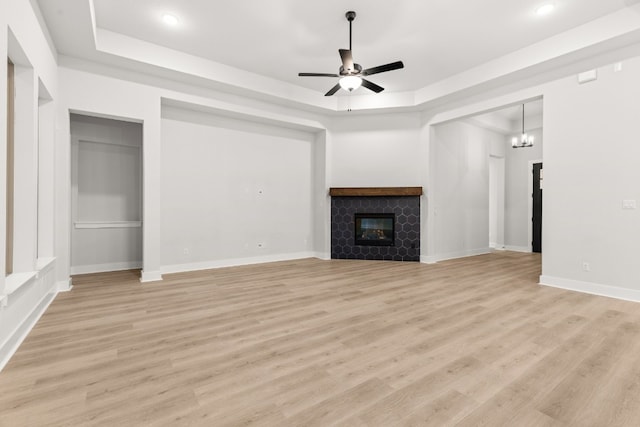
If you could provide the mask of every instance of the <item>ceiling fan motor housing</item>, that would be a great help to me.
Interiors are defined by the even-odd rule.
[[[360,74],[362,70],[362,66],[360,64],[354,63],[354,70],[348,71],[350,70],[345,70],[344,66],[340,66],[339,73],[341,76],[356,75]]]

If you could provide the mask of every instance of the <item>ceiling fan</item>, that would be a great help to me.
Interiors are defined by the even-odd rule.
[[[349,23],[349,49],[339,49],[339,53],[342,61],[338,74],[326,73],[299,73],[298,75],[302,77],[341,77],[338,83],[327,92],[324,96],[330,96],[336,93],[341,87],[348,91],[352,91],[361,85],[366,88],[376,93],[383,92],[384,88],[362,77],[404,68],[403,62],[399,61],[366,69],[363,70],[361,65],[353,62],[352,51],[352,23],[356,16],[355,11],[348,11],[345,15]]]

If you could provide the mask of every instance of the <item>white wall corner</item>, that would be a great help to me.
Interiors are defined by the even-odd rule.
[[[573,291],[623,300],[635,302],[640,302],[640,290],[617,287],[590,282],[586,282],[551,276],[541,275],[539,279],[539,284],[545,286],[553,287]]]
[[[68,279],[56,282],[56,286],[57,292],[66,292],[71,291],[73,287],[72,284],[72,280],[73,279],[69,278]]]
[[[438,262],[437,256],[433,256],[421,255],[420,257],[420,261],[421,263],[430,264],[434,264]]]
[[[313,254],[313,258],[314,257],[321,260],[330,260],[331,258],[331,257],[330,253],[326,252],[314,252]]]
[[[141,273],[140,282],[143,283],[148,282],[161,281],[163,280],[161,271],[144,271],[144,269]]]

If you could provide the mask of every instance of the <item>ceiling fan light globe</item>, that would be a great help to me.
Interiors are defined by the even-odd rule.
[[[341,78],[339,82],[340,86],[344,89],[351,92],[361,86],[362,82],[362,78],[355,76],[348,76]]]

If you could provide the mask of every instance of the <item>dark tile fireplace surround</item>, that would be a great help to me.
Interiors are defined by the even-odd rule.
[[[401,261],[420,261],[420,196],[422,192],[422,187],[370,188],[331,188],[331,259],[340,259],[386,260]],[[355,224],[354,219],[356,214],[395,214],[395,238],[392,246],[368,246],[355,244]]]

